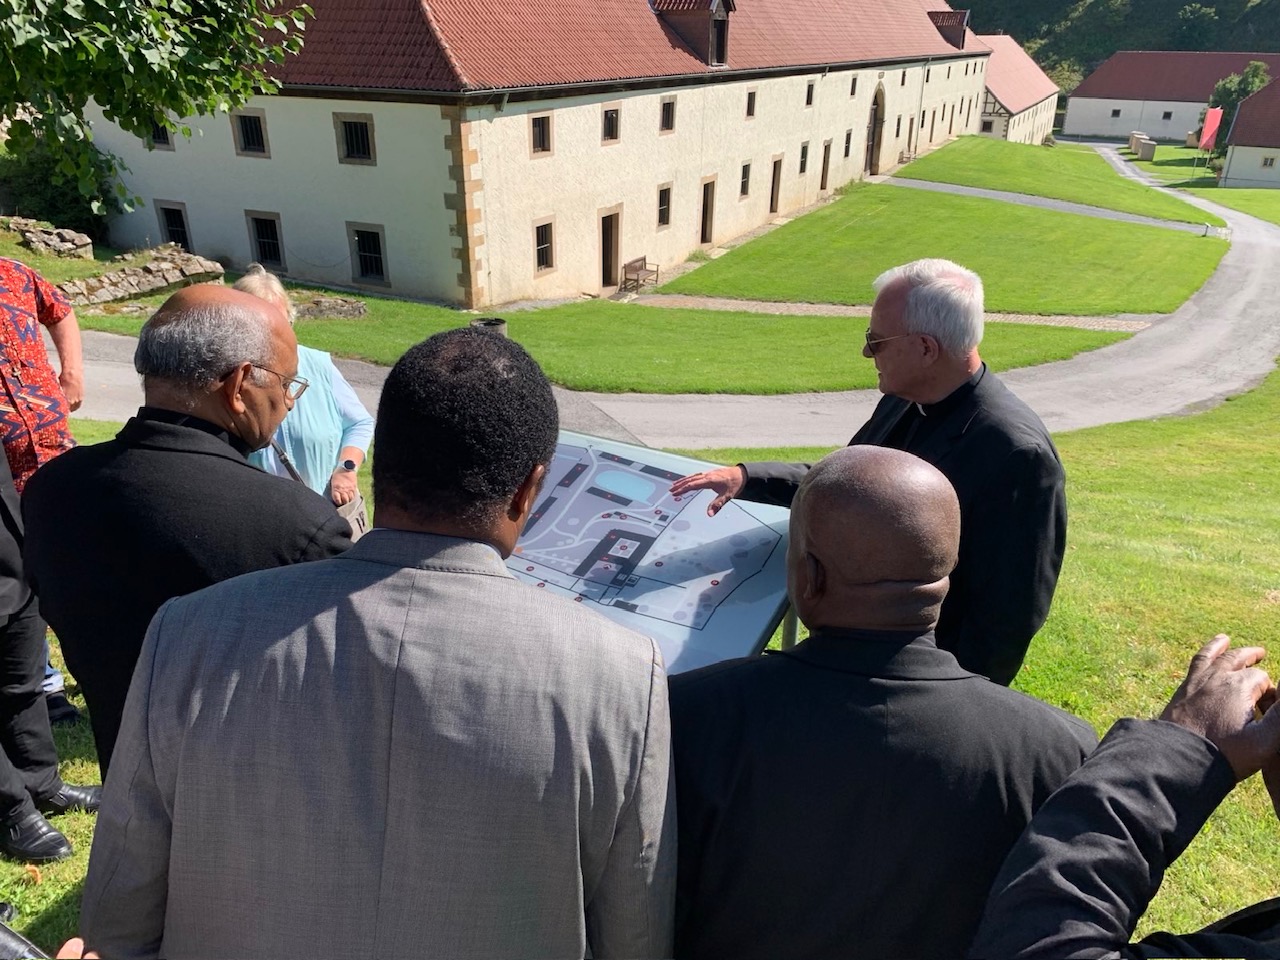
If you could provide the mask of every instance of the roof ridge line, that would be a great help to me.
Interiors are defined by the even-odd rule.
[[[437,22],[430,5],[430,0],[419,0],[419,6],[434,37],[450,68],[463,91],[470,89],[472,85],[467,78]]]

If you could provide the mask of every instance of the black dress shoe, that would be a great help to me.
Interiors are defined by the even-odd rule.
[[[98,810],[101,797],[101,786],[80,786],[65,784],[57,793],[36,803],[37,808],[43,815],[55,815],[62,814],[75,810],[93,812]]]
[[[72,855],[72,848],[65,836],[47,822],[39,812],[33,812],[0,825],[0,852],[14,859],[27,862],[40,863],[63,859]]]
[[[75,724],[83,718],[80,711],[68,701],[64,693],[57,693],[46,694],[45,699],[50,724],[55,726]]]

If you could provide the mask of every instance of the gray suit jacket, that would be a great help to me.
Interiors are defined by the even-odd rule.
[[[665,677],[660,651],[652,641],[512,578],[493,549],[470,541],[376,529],[340,558],[242,576],[164,605],[152,622],[137,666],[95,836],[82,907],[81,931],[91,948],[113,957],[419,957],[669,956],[671,950],[675,846]]]

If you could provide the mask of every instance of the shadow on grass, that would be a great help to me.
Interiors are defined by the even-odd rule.
[[[1170,168],[1193,167],[1198,165],[1203,167],[1204,163],[1203,159],[1199,157],[1180,157],[1172,159],[1157,159],[1150,162],[1152,166],[1159,168]]]
[[[41,909],[26,926],[25,937],[52,957],[61,945],[77,934],[84,881],[82,877]]]
[[[96,766],[97,762],[96,748],[88,713],[82,710],[81,719],[73,724],[58,725],[53,727],[54,738],[59,760],[64,763],[71,761],[86,761]],[[79,692],[76,685],[69,683],[66,692],[69,696],[74,696]]]

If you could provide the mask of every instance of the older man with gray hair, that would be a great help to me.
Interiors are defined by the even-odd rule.
[[[165,601],[247,572],[333,556],[350,546],[349,529],[330,502],[299,484],[263,473],[245,460],[246,454],[265,445],[307,384],[297,377],[297,342],[283,312],[255,296],[218,286],[200,284],[171,296],[141,330],[134,363],[143,380],[145,404],[112,441],[75,448],[36,472],[23,494],[27,572],[88,704],[102,773],[106,777],[132,674],[150,618]]]
[[[849,442],[905,449],[937,467],[957,490],[962,520],[959,556],[936,630],[937,646],[954,654],[962,667],[1006,686],[1014,679],[1032,639],[1047,617],[1064,555],[1066,532],[1065,476],[1059,456],[1040,418],[989,371],[977,351],[983,332],[983,285],[977,274],[945,259],[924,259],[889,270],[875,281],[876,297],[862,351],[876,365],[879,389],[884,395],[871,417]],[[810,464],[760,462],[740,464],[686,477],[672,487],[674,494],[709,488],[718,494],[708,511],[713,514],[733,497],[789,505]]]

